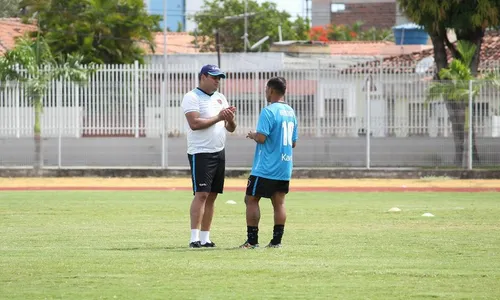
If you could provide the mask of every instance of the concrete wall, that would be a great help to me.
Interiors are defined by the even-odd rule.
[[[44,139],[44,158],[46,166],[57,167],[60,159],[61,167],[118,167],[123,168],[127,167],[156,168],[161,166],[162,156],[162,139],[138,138],[65,138],[61,140],[61,156],[58,155],[59,146],[58,139]],[[453,138],[410,137],[412,138],[371,138],[371,167],[446,167],[453,166],[454,152]],[[319,167],[358,168],[366,166],[366,137],[350,138],[334,138],[330,137],[318,138],[300,136],[294,155],[294,163],[296,167],[308,168]],[[30,137],[20,139],[0,139],[0,167],[33,166],[34,142]],[[256,143],[242,137],[228,136],[226,159],[228,167],[236,167],[249,168],[252,163]],[[481,162],[475,167],[500,166],[500,138],[477,138],[477,145]],[[185,168],[189,166],[187,161],[185,137],[168,138],[168,166]]]
[[[311,13],[311,22],[312,26],[323,26],[327,25],[331,23],[331,17],[330,13],[331,9],[331,0],[313,0],[312,2]]]

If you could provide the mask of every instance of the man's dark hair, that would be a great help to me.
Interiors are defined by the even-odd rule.
[[[270,88],[271,88],[282,95],[285,95],[286,91],[286,80],[282,77],[273,77],[267,82],[267,86]]]

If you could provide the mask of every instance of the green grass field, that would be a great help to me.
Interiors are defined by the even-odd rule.
[[[190,192],[0,192],[0,299],[301,299],[500,299],[500,195],[496,193],[292,193],[287,198],[288,218],[282,249],[234,249],[246,239],[243,193],[226,193],[219,198],[211,236],[218,249],[189,249],[189,220],[188,213],[191,197]],[[263,199],[261,207],[260,243],[267,244],[272,234],[272,210],[269,202]],[[387,213],[388,209],[395,206],[403,210],[398,213]],[[432,212],[436,217],[421,217],[424,212]],[[237,201],[236,205],[224,204],[228,199]]]

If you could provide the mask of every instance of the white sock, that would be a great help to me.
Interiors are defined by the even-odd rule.
[[[200,230],[198,229],[191,229],[191,235],[190,242],[200,241]]]
[[[210,231],[200,231],[200,238],[201,244],[211,243],[209,242],[211,242],[209,237],[210,233]]]

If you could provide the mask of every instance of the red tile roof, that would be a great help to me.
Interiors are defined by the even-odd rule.
[[[416,64],[424,58],[435,55],[432,47],[424,50],[411,53],[387,57],[379,60],[362,63],[353,66],[343,71],[343,73],[376,73],[380,72],[385,73],[414,73]],[[480,60],[481,58],[479,69],[482,70],[486,70],[500,66],[500,31],[488,31],[484,36],[480,54]],[[449,50],[447,53],[449,62],[453,59]],[[429,68],[429,72],[433,72],[433,68]]]
[[[36,26],[31,24],[23,24],[20,19],[16,18],[0,18],[0,54],[2,54],[14,47],[16,38],[21,36],[28,32],[36,30]]]
[[[430,45],[397,45],[393,42],[385,41],[333,41],[328,43],[331,51],[331,55],[343,55],[376,56],[380,56],[384,57],[411,53],[428,49],[433,47]]]
[[[166,47],[168,55],[169,54],[181,53],[184,54],[199,53],[199,49],[192,43],[195,38],[187,32],[167,32],[167,42]],[[154,54],[158,55],[164,55],[164,37],[163,32],[157,32],[153,33],[156,46]],[[146,54],[153,54],[150,50],[149,47],[145,46]]]

